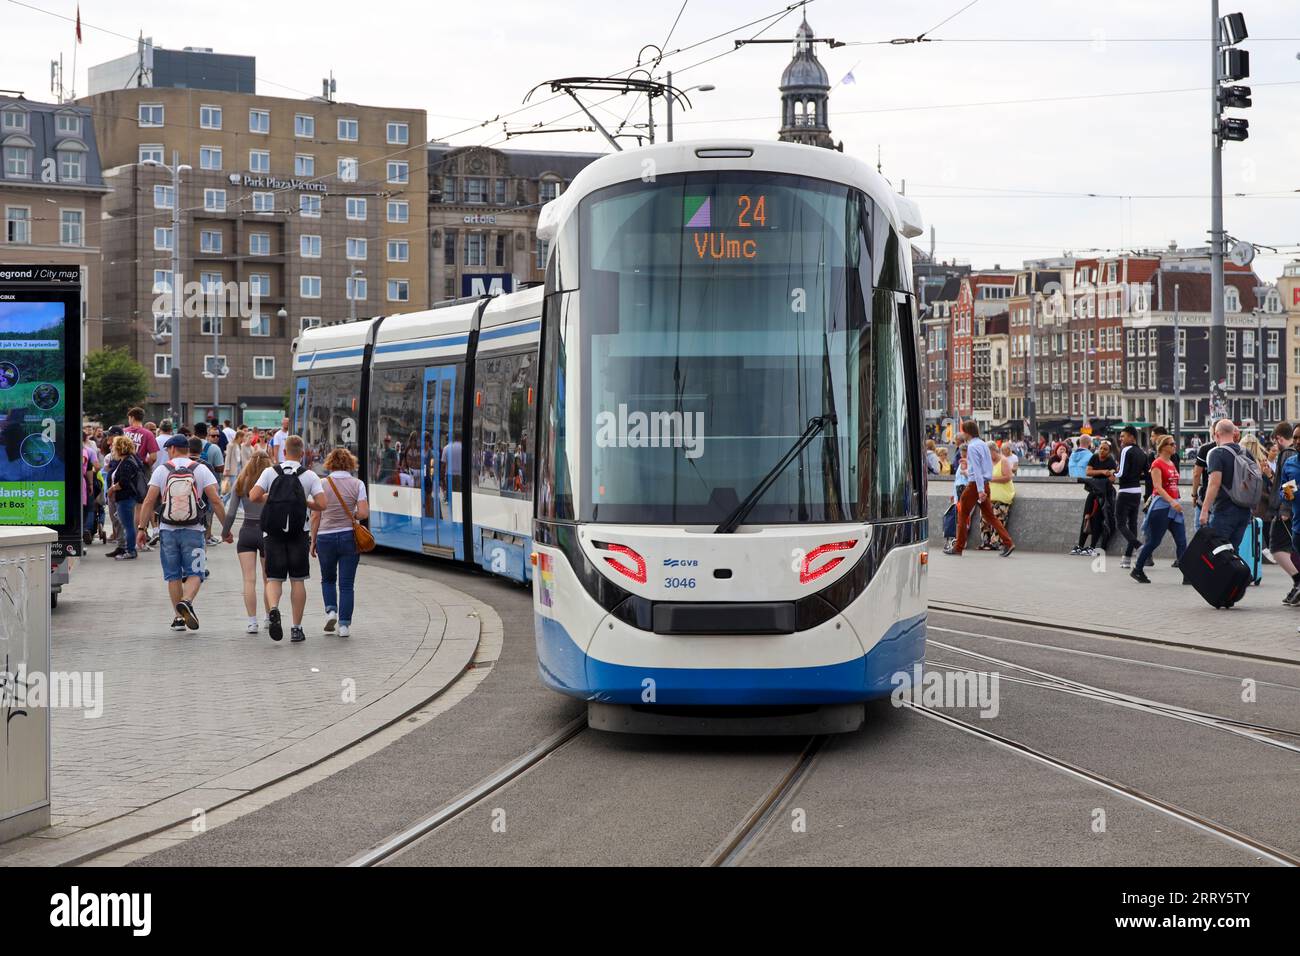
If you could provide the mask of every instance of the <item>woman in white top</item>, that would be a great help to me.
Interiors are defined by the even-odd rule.
[[[339,447],[332,450],[324,460],[326,510],[311,514],[311,554],[319,559],[326,618],[324,629],[327,633],[336,630],[340,637],[349,637],[354,605],[354,583],[360,556],[355,543],[352,515],[361,520],[368,518],[369,512],[364,483],[352,474],[357,468],[357,459],[348,449]]]
[[[231,496],[231,489],[242,473],[245,466],[252,456],[252,451],[248,442],[248,432],[242,427],[235,432],[235,438],[229,442],[225,457],[225,466],[223,476],[223,485],[227,496]],[[226,507],[229,508],[229,501],[227,501]]]

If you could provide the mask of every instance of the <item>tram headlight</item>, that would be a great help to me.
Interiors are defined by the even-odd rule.
[[[630,565],[609,555],[604,556],[604,560],[609,566],[634,582],[640,584],[645,584],[647,580],[647,565],[645,560],[639,553],[627,546],[613,543],[593,541],[593,545],[600,550],[611,551],[628,559],[633,563]]]
[[[825,575],[842,563],[844,559],[843,555],[834,557],[821,566],[814,568],[813,563],[822,556],[831,552],[852,550],[857,542],[851,540],[824,544],[817,547],[805,554],[800,564],[799,577],[801,584],[807,584]]]

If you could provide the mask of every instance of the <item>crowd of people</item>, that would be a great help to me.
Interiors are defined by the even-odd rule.
[[[1262,440],[1256,435],[1244,435],[1230,419],[1216,421],[1209,440],[1189,448],[1193,459],[1189,502],[1182,495],[1181,455],[1175,438],[1163,427],[1154,426],[1145,442],[1136,426],[1124,426],[1114,440],[1086,435],[1033,445],[1021,441],[984,442],[975,423],[963,422],[952,454],[928,441],[925,460],[930,475],[953,474],[954,490],[945,519],[945,554],[960,556],[965,549],[973,512],[980,511],[982,527],[980,548],[1010,554],[1015,546],[1006,528],[1015,497],[1014,477],[1025,454],[1047,464],[1048,476],[1076,480],[1084,485],[1085,496],[1077,543],[1069,554],[1092,557],[1104,550],[1117,533],[1123,540],[1122,566],[1137,583],[1151,583],[1145,572],[1167,535],[1173,539],[1177,568],[1191,537],[1203,524],[1214,528],[1249,564],[1274,563],[1292,577],[1293,586],[1284,603],[1300,607],[1300,573],[1295,542],[1300,539],[1300,509],[1293,505],[1300,476],[1300,428],[1284,421]]]
[[[356,476],[357,460],[346,448],[334,448],[322,457],[320,474],[308,464],[303,438],[290,433],[288,417],[274,432],[212,420],[174,429],[172,421],[145,422],[142,408],[130,408],[125,425],[85,428],[82,434],[82,497],[84,542],[114,545],[104,556],[119,561],[137,560],[141,552],[158,550],[175,632],[200,628],[194,601],[208,576],[207,548],[224,543],[235,545],[242,575],[247,634],[260,633],[258,605],[266,612],[262,623],[276,642],[285,636],[279,604],[288,581],[291,643],[305,641],[304,618],[313,557],[319,565],[325,632],[349,637],[355,605],[355,580],[360,557],[355,527],[369,516],[364,482]],[[242,522],[236,539],[234,523],[242,511]],[[258,589],[257,568],[262,568],[262,588]]]

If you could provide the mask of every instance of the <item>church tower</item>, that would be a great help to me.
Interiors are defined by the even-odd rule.
[[[794,56],[782,75],[780,89],[782,101],[782,124],[778,140],[833,149],[842,149],[842,144],[836,145],[832,139],[829,126],[828,109],[830,85],[827,72],[814,54],[814,34],[805,17],[796,34]]]

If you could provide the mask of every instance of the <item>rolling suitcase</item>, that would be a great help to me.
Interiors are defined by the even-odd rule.
[[[957,534],[957,505],[952,502],[948,507],[943,516],[943,535],[946,540],[951,540],[956,538]]]
[[[1243,537],[1239,555],[1242,559],[1251,573],[1253,584],[1258,585],[1262,582],[1262,546],[1264,542],[1263,521],[1259,518],[1253,518]]]
[[[1210,605],[1217,608],[1230,608],[1243,597],[1252,581],[1251,571],[1226,538],[1207,525],[1201,527],[1189,543],[1179,563],[1185,582],[1191,584]]]

